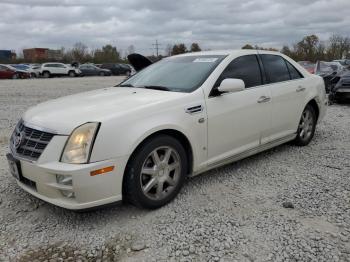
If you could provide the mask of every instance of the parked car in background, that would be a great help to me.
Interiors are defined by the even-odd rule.
[[[315,68],[315,73],[323,78],[325,83],[326,92],[329,93],[330,91],[338,81],[339,80],[339,76],[343,74],[346,70],[347,69],[338,62],[333,62],[317,61]]]
[[[82,73],[81,72],[79,69],[72,66],[61,63],[45,63],[41,65],[40,70],[40,75],[44,77],[44,78],[48,78],[54,76],[68,76],[73,77],[78,76]]]
[[[129,64],[123,64],[126,66],[129,68],[130,68],[131,72],[130,71],[130,75],[134,75],[136,73],[136,69],[135,71],[134,67]]]
[[[340,64],[348,69],[350,69],[350,59],[341,59],[337,60],[333,60],[332,62],[339,62]]]
[[[333,83],[331,87],[330,86],[329,96],[329,100],[332,102],[341,102],[350,101],[350,71],[346,71],[333,77],[332,82]]]
[[[34,67],[30,65],[22,64],[12,64],[11,66],[19,70],[22,70],[28,72],[32,78],[39,77],[40,73],[40,67]]]
[[[98,67],[93,64],[83,64],[79,67],[82,76],[111,76],[112,74],[110,70],[108,69],[103,69]]]
[[[164,59],[148,66],[116,87],[105,88],[61,98],[38,105],[25,112],[15,128],[10,141],[10,151],[7,156],[11,172],[21,188],[37,197],[58,206],[70,209],[85,209],[118,201],[125,200],[143,208],[159,208],[172,200],[179,192],[187,176],[193,176],[290,141],[299,146],[306,146],[312,141],[317,123],[325,116],[327,100],[323,81],[321,77],[309,73],[290,58],[277,52],[250,50],[230,50],[189,53]]]
[[[131,69],[123,64],[107,63],[106,64],[102,64],[101,67],[103,69],[107,69],[111,71],[113,75],[125,75],[129,76],[131,73]]]
[[[10,65],[8,65],[0,64],[0,78],[3,79],[22,79],[29,78],[31,77],[29,72],[15,68]]]
[[[314,74],[315,72],[315,63],[313,63],[309,61],[299,61],[298,64],[299,64],[306,69],[309,73]]]

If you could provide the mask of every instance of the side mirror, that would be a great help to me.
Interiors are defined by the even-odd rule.
[[[245,90],[245,85],[244,81],[240,79],[228,78],[223,80],[218,88],[218,91],[222,93],[229,92],[229,93],[242,91]]]

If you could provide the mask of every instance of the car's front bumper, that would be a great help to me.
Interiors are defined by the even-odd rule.
[[[38,164],[23,160],[19,160],[20,164],[21,174],[25,179],[21,181],[17,180],[18,185],[31,194],[47,202],[64,208],[73,210],[86,209],[115,202],[122,200],[122,180],[127,157],[118,158],[87,164],[69,164],[58,162],[51,162],[43,164]],[[72,186],[67,186],[57,183],[56,179],[56,175],[68,175],[72,176]],[[114,170],[100,175],[91,176],[90,172],[110,166],[114,166]],[[70,198],[66,197],[62,194],[61,190],[69,191],[74,193],[74,197]]]

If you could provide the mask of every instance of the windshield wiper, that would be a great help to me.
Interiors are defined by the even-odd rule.
[[[120,85],[118,86],[120,87],[135,87],[131,84],[122,84]]]
[[[142,86],[143,88],[148,89],[152,89],[165,91],[169,91],[171,90],[167,87],[161,86],[151,85],[147,85],[149,86]]]

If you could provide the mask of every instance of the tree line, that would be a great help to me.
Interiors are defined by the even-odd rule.
[[[332,60],[350,58],[350,38],[346,36],[336,35],[331,36],[327,41],[321,41],[317,35],[309,35],[302,38],[303,39],[290,46],[286,45],[282,47],[279,51],[284,54],[292,58],[297,61],[308,61],[315,62],[319,60],[332,61]],[[265,48],[249,45],[251,44],[247,44],[241,48],[244,49],[255,49],[277,51],[279,50],[275,48]]]
[[[127,63],[127,56],[132,53],[135,53],[135,47],[131,44],[124,52],[117,49],[117,47],[109,44],[105,45],[100,48],[94,49],[90,49],[88,46],[81,42],[76,42],[72,48],[67,49],[63,47],[60,49],[61,57],[60,59],[56,59],[57,62],[70,63],[74,61],[81,63],[85,63],[89,62],[97,64],[106,63]],[[193,43],[187,48],[186,44],[181,43],[180,44],[168,45],[165,50],[165,54],[157,57],[153,55],[147,56],[153,61],[157,61],[164,57],[188,52],[193,52],[202,51],[198,43]],[[45,59],[41,58],[34,61],[27,61],[21,53],[15,61],[10,61],[13,63],[35,62],[38,63],[51,62],[55,62],[55,59]]]
[[[247,44],[242,47],[242,49],[255,49],[275,51],[279,51],[283,53],[297,61],[308,61],[315,62],[318,60],[324,60],[328,61],[345,58],[350,58],[350,38],[345,36],[338,35],[334,35],[329,38],[328,41],[321,41],[317,35],[309,35],[304,37],[299,41],[290,46],[288,45],[283,46],[280,50],[272,47],[266,48],[256,45]],[[117,47],[109,44],[96,49],[91,49],[82,42],[77,42],[71,49],[61,48],[61,57],[60,62],[69,63],[76,61],[80,63],[92,62],[97,64],[104,63],[127,63],[127,55],[135,52],[135,48],[132,44],[123,52],[117,49]],[[196,52],[202,50],[198,43],[194,42],[187,47],[184,43],[170,44],[166,46],[164,54],[157,57],[153,55],[148,57],[153,61],[159,60],[163,57],[180,54],[188,52]],[[19,56],[15,62],[19,63],[24,62],[34,62],[32,61],[25,61],[23,56]],[[49,62],[44,60],[43,60],[35,62]]]

